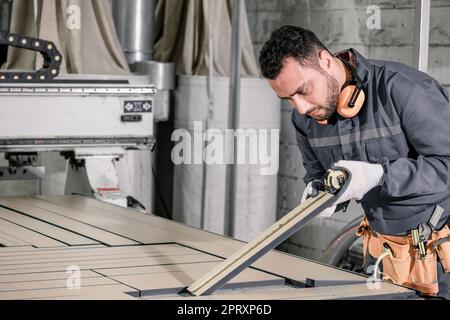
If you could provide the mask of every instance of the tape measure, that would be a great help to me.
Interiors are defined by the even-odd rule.
[[[345,172],[341,170],[337,170],[329,169],[326,173],[324,177],[324,183],[326,192],[333,193],[333,194],[337,192],[345,185],[346,181],[348,178],[348,174]]]

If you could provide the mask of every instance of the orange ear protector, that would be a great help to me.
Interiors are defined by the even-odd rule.
[[[339,98],[337,109],[338,113],[345,118],[349,118],[353,117],[358,114],[362,107],[364,103],[365,99],[365,95],[362,89],[362,81],[357,74],[352,64],[345,60],[341,60],[347,67],[351,74],[351,79],[345,83],[341,92]]]
[[[364,103],[365,99],[365,95],[362,89],[362,81],[357,74],[352,64],[346,60],[338,58],[344,63],[350,73],[352,79],[346,81],[339,95],[337,110],[338,114],[345,118],[351,118],[357,115],[361,109]],[[318,122],[321,124],[326,124],[329,122],[326,120]]]

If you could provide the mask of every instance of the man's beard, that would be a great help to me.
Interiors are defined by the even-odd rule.
[[[322,110],[325,112],[318,116],[313,118],[318,121],[324,121],[330,119],[332,115],[336,112],[337,107],[339,98],[339,85],[337,80],[333,77],[324,71],[320,69],[320,73],[324,75],[327,83],[327,95],[326,106],[317,106],[312,109],[308,114],[316,110]]]

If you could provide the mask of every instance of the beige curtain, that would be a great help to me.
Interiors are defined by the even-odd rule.
[[[155,29],[155,60],[166,62],[175,62],[177,74],[198,75],[206,75],[208,71],[210,58],[208,52],[208,28],[209,10],[208,5],[212,5],[213,59],[213,71],[215,76],[229,76],[230,64],[231,34],[231,20],[233,0],[158,0],[156,6]],[[242,42],[242,67],[241,75],[245,77],[259,75],[250,34],[246,13],[244,12]]]
[[[109,0],[38,0],[36,10],[32,0],[14,0],[12,11],[11,32],[17,33],[29,36],[35,36],[49,40],[54,41],[64,56],[61,73],[107,74],[114,75],[129,74],[129,68],[116,33]],[[25,50],[10,48],[5,69],[37,69],[42,65],[41,55]]]

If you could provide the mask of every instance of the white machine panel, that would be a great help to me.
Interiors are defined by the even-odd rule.
[[[2,116],[0,120],[0,150],[4,151],[32,149],[37,150],[70,150],[75,146],[106,145],[140,147],[148,148],[153,138],[153,96],[156,91],[153,86],[140,84],[134,85],[95,83],[69,83],[48,83],[28,85],[20,84],[0,84],[0,108]]]

